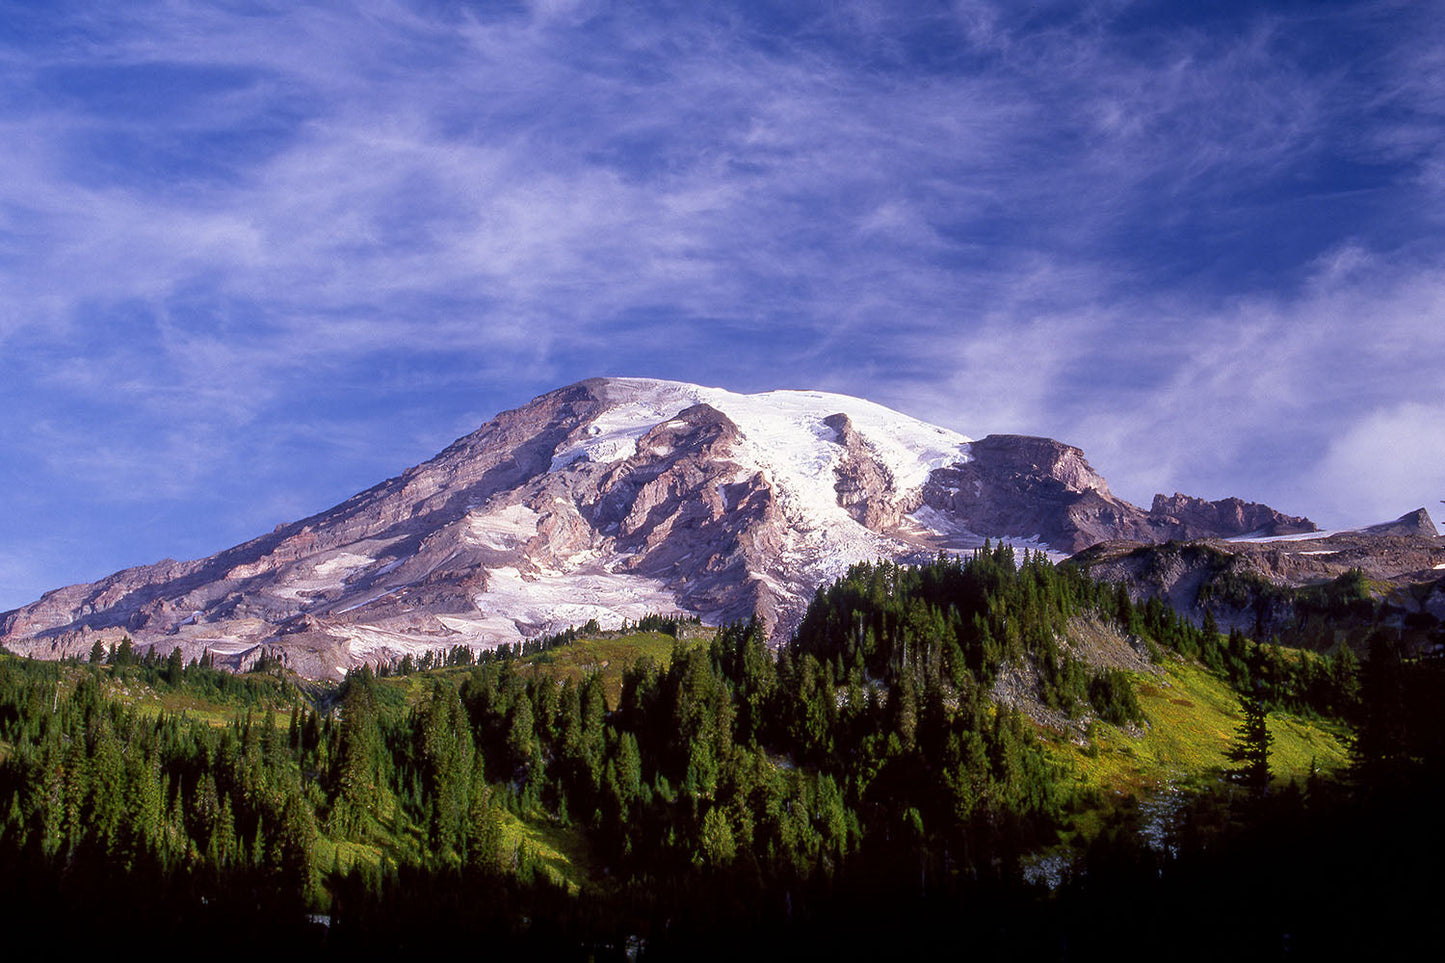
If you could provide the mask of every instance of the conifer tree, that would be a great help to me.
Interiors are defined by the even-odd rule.
[[[171,651],[167,659],[165,670],[166,681],[173,687],[178,687],[182,684],[184,669],[184,661],[180,646],[176,646]]]
[[[1369,657],[1363,668],[1360,690],[1360,723],[1353,746],[1353,765],[1362,782],[1377,786],[1390,781],[1399,775],[1402,763],[1408,758],[1404,678],[1398,643],[1393,631],[1378,627],[1369,637]]]
[[[1267,791],[1270,779],[1270,773],[1268,764],[1269,750],[1272,740],[1267,727],[1268,706],[1258,694],[1252,694],[1241,697],[1244,718],[1236,730],[1236,740],[1226,753],[1227,758],[1236,765],[1229,771],[1230,778],[1259,795],[1263,795]]]
[[[473,770],[465,841],[466,861],[469,866],[489,874],[498,872],[500,865],[501,835],[501,816],[492,792],[483,779],[481,759],[477,758]]]
[[[380,798],[378,759],[380,745],[373,679],[369,669],[363,667],[348,674],[342,710],[339,751],[337,755],[337,783],[340,791],[336,813],[339,831],[351,836],[358,830],[365,815],[373,811]]]

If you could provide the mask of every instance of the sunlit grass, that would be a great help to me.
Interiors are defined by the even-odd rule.
[[[376,868],[380,866],[383,852],[380,846],[344,840],[339,840],[323,835],[317,835],[314,844],[315,865],[320,873],[338,872],[343,875],[350,872],[355,866],[366,865]]]
[[[569,892],[576,893],[588,877],[589,853],[585,835],[574,827],[565,827],[540,817],[523,820],[509,812],[502,811],[501,853],[504,863],[510,866],[517,864],[523,851],[554,882],[566,887]]]
[[[620,700],[623,671],[642,657],[650,657],[663,667],[670,663],[675,641],[673,636],[659,632],[637,632],[624,635],[584,639],[529,656],[522,660],[519,668],[524,674],[549,676],[558,680],[571,679],[577,683],[594,671],[600,675],[609,707],[615,708]],[[686,641],[679,644],[689,647],[697,642]]]
[[[1096,790],[1108,795],[1129,795],[1168,783],[1189,783],[1215,779],[1231,765],[1227,755],[1243,717],[1238,698],[1224,681],[1198,665],[1170,660],[1160,675],[1134,677],[1136,693],[1147,722],[1139,735],[1102,723],[1094,724],[1086,747],[1058,738],[1049,741],[1054,754],[1079,788]],[[1272,712],[1267,720],[1271,736],[1270,767],[1277,783],[1308,775],[1313,766],[1327,773],[1341,768],[1348,762],[1348,732],[1338,724]]]

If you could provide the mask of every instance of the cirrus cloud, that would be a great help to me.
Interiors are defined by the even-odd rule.
[[[163,556],[206,553],[369,486],[536,393],[597,372],[671,377],[747,390],[806,385],[864,395],[968,432],[1031,431],[1080,444],[1123,495],[1144,501],[1154,489],[1265,499],[1328,524],[1361,521],[1432,478],[1429,457],[1368,493],[1342,480],[1374,431],[1406,438],[1444,354],[1438,232],[1440,148],[1445,130],[1436,4],[1274,5],[1202,15],[1166,4],[875,3],[618,7],[574,1],[503,7],[427,0],[229,5],[176,1],[10,6],[0,50],[0,437],[10,457],[0,496],[27,515],[0,544],[0,557],[37,559],[33,570],[6,565],[0,607],[26,601],[45,588]]]

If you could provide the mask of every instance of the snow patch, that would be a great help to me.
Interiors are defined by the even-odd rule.
[[[840,576],[851,562],[895,553],[898,542],[864,527],[837,501],[836,482],[845,449],[834,442],[836,432],[824,419],[843,412],[881,464],[888,470],[900,495],[921,487],[935,468],[967,459],[967,437],[921,422],[872,402],[827,392],[782,390],[746,396],[716,388],[696,389],[699,398],[726,414],[740,429],[744,439],[737,458],[763,474],[794,534],[783,547],[785,556],[805,573],[806,581],[820,583]]]
[[[1057,550],[1052,547],[1038,536],[1032,536],[1025,538],[1020,538],[1009,536],[993,538],[994,544],[999,545],[1008,545],[1014,549],[1016,564],[1022,564],[1023,559],[1022,554],[1025,550],[1034,554],[1043,553],[1049,562],[1056,564],[1070,557],[1071,553]]]
[[[338,615],[346,613],[370,604],[393,594],[403,588],[408,587],[408,585],[402,585],[393,587],[355,603],[340,609],[335,610],[334,614]]]
[[[372,564],[376,561],[369,556],[352,552],[342,551],[316,564],[307,573],[305,563],[290,566],[280,582],[268,589],[269,594],[285,599],[298,600],[341,588],[348,574],[356,570]]]
[[[605,410],[586,427],[583,437],[567,448],[554,454],[550,467],[551,472],[559,471],[582,459],[597,463],[610,463],[636,455],[638,440],[656,425],[672,420],[680,411],[689,406],[685,398],[671,392],[656,396],[639,395]]]
[[[537,529],[541,516],[527,506],[518,504],[505,507],[493,512],[481,514],[474,513],[468,516],[467,534],[474,543],[497,550],[505,550],[517,547],[537,534]]]
[[[843,511],[836,503],[835,472],[843,450],[832,442],[836,432],[823,421],[831,415],[843,412],[891,475],[898,490],[904,493],[921,487],[934,469],[968,460],[969,438],[864,400],[826,392],[781,390],[752,395],[735,394],[718,388],[696,389],[701,399],[733,419],[781,483],[797,492],[802,506],[813,511]]]
[[[580,457],[581,450],[623,438],[634,442],[655,425],[673,421],[678,411],[703,402],[722,412],[739,427],[754,448],[772,453],[766,464],[778,480],[804,490],[803,497],[836,508],[833,470],[842,451],[833,443],[834,430],[822,422],[832,414],[843,413],[891,473],[900,492],[920,488],[934,469],[969,461],[969,437],[924,422],[872,402],[850,396],[820,391],[779,390],[751,395],[681,383],[641,379],[612,379],[608,386],[618,394],[618,402],[603,413],[588,430],[597,434],[554,458],[554,465]]]
[[[367,624],[356,624],[328,629],[329,634],[345,642],[352,656],[359,661],[387,661],[400,658],[407,654],[417,655],[432,651],[451,649],[457,642],[452,636],[425,638],[396,632]]]
[[[525,639],[515,622],[501,615],[482,618],[464,618],[452,616],[439,616],[438,620],[447,628],[473,642],[480,641],[484,646],[491,647],[506,643],[516,643]]]
[[[356,554],[344,551],[316,565],[314,570],[317,575],[328,576],[338,572],[348,572],[357,568],[372,564],[375,560],[369,556]]]
[[[803,581],[818,583],[841,575],[854,560],[894,555],[902,544],[896,539],[867,529],[838,504],[836,482],[844,450],[836,441],[836,430],[824,423],[830,415],[844,413],[880,464],[889,472],[900,497],[921,487],[935,469],[970,460],[969,437],[928,424],[869,401],[829,392],[782,390],[750,395],[676,382],[620,378],[607,380],[603,390],[607,407],[579,439],[554,455],[554,471],[584,456],[594,461],[614,460],[637,453],[637,441],[653,426],[673,422],[680,411],[703,402],[723,413],[739,428],[742,439],[732,454],[744,479],[758,473],[770,488],[790,532],[781,554]]]
[[[490,571],[486,591],[473,598],[479,615],[444,623],[467,636],[487,641],[513,641],[524,636],[555,632],[596,619],[603,628],[619,628],[623,618],[634,620],[646,614],[675,611],[681,608],[677,597],[662,582],[638,576],[598,570],[535,576],[508,566]]]
[[[989,538],[979,535],[962,526],[953,517],[925,504],[905,517],[927,531],[942,538],[942,548],[956,552],[967,551],[982,547],[985,541],[998,545],[1008,544],[1014,548],[1016,561],[1021,564],[1023,551],[1027,550],[1032,553],[1043,552],[1050,562],[1057,563],[1069,557],[1069,553],[1057,550],[1037,535],[1025,537],[1009,536],[993,536]]]
[[[404,558],[397,558],[384,564],[371,575],[375,578],[389,573],[400,567],[408,559]]]
[[[1336,535],[1355,530],[1332,530],[1272,536],[1262,536],[1257,533],[1252,533],[1227,539],[1225,540],[1232,543],[1246,542],[1261,543],[1304,541],[1323,539]]]
[[[944,541],[943,547],[957,551],[974,549],[982,546],[985,539],[960,524],[955,518],[928,505],[924,505],[904,517],[920,526],[928,532],[941,537]]]
[[[251,641],[221,638],[208,638],[195,640],[213,653],[219,655],[227,656],[241,654],[253,648],[257,644]]]

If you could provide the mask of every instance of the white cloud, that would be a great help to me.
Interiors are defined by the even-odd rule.
[[[1339,473],[1318,468],[1319,453],[1357,435],[1362,412],[1421,412],[1408,401],[1432,393],[1434,375],[1445,362],[1445,264],[1430,262],[1394,264],[1352,245],[1321,257],[1297,296],[1259,295],[1238,299],[1222,309],[1178,303],[1140,303],[1134,309],[1145,317],[1163,319],[1156,325],[1164,382],[1137,393],[1101,391],[1077,422],[1079,434],[1094,462],[1126,497],[1146,502],[1151,492],[1183,490],[1212,497],[1231,495],[1270,502],[1282,510],[1311,515],[1326,526],[1370,522],[1364,504],[1374,511],[1401,496],[1401,485],[1382,479],[1377,494],[1363,497],[1370,475],[1337,490]],[[1135,342],[1123,340],[1114,345],[1120,356],[1139,358],[1145,353],[1141,342],[1155,337],[1146,323]],[[1418,457],[1445,466],[1444,449],[1425,449]],[[1340,451],[1353,451],[1361,443],[1353,440]]]
[[[1319,467],[1318,483],[1322,496],[1330,501],[1338,516],[1353,525],[1386,521],[1423,506],[1438,520],[1445,517],[1440,504],[1445,498],[1445,405],[1408,402],[1364,414],[1331,444]]]

